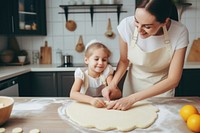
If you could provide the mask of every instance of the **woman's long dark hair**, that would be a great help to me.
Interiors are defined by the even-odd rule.
[[[175,20],[178,21],[178,16],[177,9],[173,2],[170,0],[138,0],[136,4],[136,9],[139,8],[144,8],[150,13],[155,16],[158,22],[163,23],[165,22],[166,18],[170,18]]]

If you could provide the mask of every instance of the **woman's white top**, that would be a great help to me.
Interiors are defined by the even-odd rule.
[[[188,32],[187,28],[182,23],[172,20],[171,21],[171,25],[169,29],[168,28],[168,32],[173,51],[179,49],[186,47],[189,43],[189,39]],[[124,18],[120,23],[117,28],[120,35],[124,41],[130,45],[132,37],[134,33],[135,27],[135,20],[134,16],[129,16],[131,17]],[[151,52],[156,50],[162,47],[164,47],[163,41],[163,35],[157,36],[151,36],[145,39],[142,39],[139,34],[137,44],[143,51],[147,52]],[[162,43],[163,45],[161,45]]]

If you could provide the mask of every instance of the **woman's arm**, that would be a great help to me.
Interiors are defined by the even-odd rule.
[[[184,62],[185,55],[186,51],[186,47],[181,49],[175,51],[175,52],[171,61],[170,67],[169,70],[168,77],[160,82],[147,89],[133,94],[127,97],[125,97],[111,104],[106,108],[110,109],[125,110],[126,110],[130,108],[135,102],[161,94],[174,88],[177,86],[180,80],[181,79]],[[126,89],[125,87],[124,89]]]
[[[96,98],[94,98],[90,96],[80,93],[80,90],[83,83],[83,82],[84,81],[79,78],[75,78],[75,80],[70,92],[70,98],[71,98],[79,102],[86,103],[90,104],[96,107],[104,107],[106,105],[104,101],[100,99]]]
[[[118,85],[119,82],[125,73],[127,68],[129,64],[129,60],[127,58],[128,50],[126,41],[125,43],[121,37],[119,38],[120,48],[120,60],[119,60],[115,74],[112,80],[105,89],[109,90],[108,91],[102,92],[102,95],[107,99],[105,100],[111,101],[109,100],[114,98],[112,97],[118,96],[119,96],[118,91],[115,91],[119,89],[117,85]],[[111,95],[112,93],[112,96]]]
[[[113,87],[117,87],[118,84],[121,79],[125,73],[129,64],[129,61],[127,57],[128,53],[128,47],[126,42],[124,42],[122,38],[121,39],[121,35],[119,38],[120,48],[120,57],[117,67],[116,72],[114,76],[112,82],[111,80],[111,85],[113,85]]]

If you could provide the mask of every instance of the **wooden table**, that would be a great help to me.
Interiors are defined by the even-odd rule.
[[[2,127],[6,128],[6,133],[11,133],[12,129],[16,127],[20,127],[23,129],[24,133],[28,133],[30,130],[35,128],[40,129],[41,133],[77,133],[82,131],[96,133],[100,131],[93,129],[88,129],[77,126],[79,125],[72,124],[69,120],[67,116],[63,115],[63,111],[66,107],[66,105],[72,101],[68,98],[46,98],[24,97],[14,97],[15,102],[10,119],[5,123]],[[145,132],[174,132],[178,133],[180,132],[189,133],[191,132],[187,127],[184,121],[180,118],[179,111],[182,106],[186,104],[191,104],[195,105],[200,112],[200,97],[186,97],[164,98],[154,98],[148,99],[154,105],[159,108],[158,117],[155,123],[146,129],[136,129],[130,132],[138,132],[136,133]]]

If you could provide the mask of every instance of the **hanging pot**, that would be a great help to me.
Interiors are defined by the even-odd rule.
[[[66,28],[70,31],[75,31],[77,27],[76,22],[72,20],[68,20],[67,22],[66,20]]]
[[[80,35],[78,42],[75,49],[77,52],[83,52],[85,48],[84,44],[83,43],[82,35]]]

